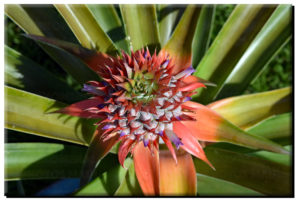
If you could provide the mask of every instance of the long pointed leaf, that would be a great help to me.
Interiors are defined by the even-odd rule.
[[[91,69],[85,64],[84,65],[85,59],[91,58],[91,56],[96,55],[95,51],[90,50],[82,47],[78,45],[60,40],[40,36],[32,35],[26,35],[24,36],[36,41],[40,44],[46,49],[48,54],[59,64],[64,68],[64,70],[74,77],[79,83],[85,83],[92,80],[100,80],[100,77]]]
[[[78,190],[75,194],[75,196],[98,196],[109,195],[113,195],[123,182],[124,182],[128,169],[121,167],[118,162],[118,165],[110,168],[109,170],[98,176],[92,181],[88,184]],[[127,167],[132,165],[132,161],[131,159],[127,159],[124,163],[126,164],[123,164]]]
[[[66,144],[44,143],[5,143],[5,180],[11,180],[42,179],[74,178],[79,178],[86,148],[79,146]],[[99,175],[117,166],[120,166],[117,159],[117,156],[113,154],[109,154],[103,161],[103,163],[96,170]]]
[[[184,121],[181,123],[185,125],[186,131],[195,136],[199,140],[217,142],[215,141],[223,142],[227,142],[255,149],[261,149],[279,153],[289,153],[283,147],[265,138],[249,134],[244,131],[231,123],[225,119],[217,113],[207,107],[197,103],[187,102],[184,106],[192,107],[196,109],[195,114],[191,116],[193,116],[196,121]],[[173,124],[175,130],[181,127],[174,123]]]
[[[208,158],[216,168],[215,172],[202,162],[197,159],[194,160],[195,165],[197,173],[206,175],[232,182],[248,188],[249,188],[267,195],[284,196],[292,196],[291,178],[291,174],[290,167],[269,161],[253,156],[232,152],[226,150],[222,150],[214,148],[207,147],[205,150]]]
[[[284,165],[291,167],[293,165],[292,161],[292,157],[289,155],[284,155],[276,153],[264,151],[256,151],[258,152],[254,152],[247,154],[250,155],[254,155],[254,156],[262,158],[266,160]],[[287,145],[286,147],[285,145],[285,149],[289,150],[287,151],[292,151],[292,147],[291,145]]]
[[[59,114],[48,114],[51,112],[66,106],[66,105],[51,99],[40,96],[9,87],[5,86],[5,126],[6,128],[23,132],[56,139],[70,142],[84,145],[88,145],[94,131],[93,121]]]
[[[108,154],[111,149],[117,142],[119,138],[119,135],[117,135],[104,141],[103,138],[103,129],[102,131],[103,126],[99,126],[95,132],[92,139],[85,157],[83,166],[82,171],[80,183],[81,186],[87,184],[91,177],[94,171],[101,161],[103,157],[104,157]]]
[[[113,5],[109,5],[101,4],[102,5],[96,4],[87,4],[87,6],[101,27],[111,39],[118,48],[123,50],[129,53],[129,48],[127,40],[125,40],[126,35],[120,19],[118,15],[117,14],[116,10]]]
[[[250,83],[269,62],[278,52],[281,47],[285,45],[291,38],[292,34],[292,11],[290,5],[279,5],[262,29],[253,41],[239,61],[234,68],[230,75],[226,80],[222,89],[221,87],[219,93],[216,98],[218,99],[240,94],[243,92]]]
[[[185,152],[177,152],[177,162],[176,164],[171,153],[167,150],[164,151],[160,151],[160,173],[159,177],[160,179],[160,195],[175,196],[192,196],[196,195],[197,188],[196,187],[197,183],[196,178],[196,173],[193,161],[191,155]]]
[[[9,4],[5,6],[5,13],[22,29],[27,33],[37,35],[51,37],[75,43],[77,43],[77,40],[72,32],[67,25],[63,19],[52,5],[27,5],[25,4],[21,5],[13,4]]]
[[[5,46],[5,83],[8,85],[44,96],[68,103],[72,103],[76,101],[80,101],[86,97],[84,95],[74,90],[65,83],[60,80],[44,68],[9,47]]]
[[[158,12],[159,12],[158,16],[159,28],[160,42],[162,46],[165,45],[169,38],[170,37],[175,25],[176,21],[180,14],[181,10],[185,9],[184,8],[183,6],[178,6],[165,4],[162,4],[158,5]]]
[[[159,153],[157,149],[153,148],[153,152],[152,152],[147,148],[145,148],[142,142],[140,142],[134,147],[133,154],[135,172],[144,195],[150,196],[159,195]]]
[[[162,52],[163,53],[167,53],[171,56],[172,60],[172,61],[175,65],[174,69],[174,73],[178,72],[185,68],[190,66],[192,63],[192,44],[193,38],[195,31],[197,22],[200,12],[200,7],[199,7],[195,5],[188,5],[188,7],[186,8],[184,13],[172,36],[165,46],[163,47]]]
[[[248,196],[246,197],[253,196],[263,196],[262,194],[253,190],[234,183],[220,179],[209,176],[208,176],[201,174],[197,174],[197,195],[200,196]]]
[[[53,7],[49,7],[35,8],[31,6],[27,7],[16,5],[8,5],[6,8],[7,15],[11,17],[26,33],[49,37],[67,41],[70,42],[77,42],[76,38],[67,32],[72,32],[68,29],[67,25],[61,17]],[[52,46],[42,45],[41,46],[46,52],[54,60],[67,72],[76,80],[80,83],[84,83],[90,80],[97,80],[97,75],[93,72],[85,65],[78,59],[66,52],[62,50]],[[56,23],[51,24],[52,21]],[[63,31],[66,29],[68,31]]]
[[[132,163],[128,168],[125,177],[122,181],[119,187],[116,191],[114,195],[115,196],[143,196],[143,193],[141,189],[135,173],[134,164]]]
[[[57,144],[47,143],[9,143],[5,145],[5,180],[32,179],[51,179],[71,177],[78,177],[80,174],[81,166],[83,158],[84,158],[85,148],[77,146]]]
[[[291,111],[291,88],[287,88],[279,89],[271,91],[254,94],[232,97],[217,101],[207,106],[209,107],[217,112],[225,118],[237,126],[243,128],[243,129],[253,125],[262,120],[272,115],[278,114]]]
[[[208,49],[209,41],[213,26],[215,14],[215,5],[203,5],[201,9],[200,15],[198,20],[196,29],[193,41],[192,50],[192,64],[195,68],[197,66],[207,50]]]
[[[275,142],[281,145],[284,145],[291,144],[292,140],[292,118],[291,113],[285,113],[278,115],[272,116],[246,129],[247,133],[258,136],[266,138]],[[216,144],[211,144],[215,147],[226,149],[233,151],[246,153],[251,152],[253,152],[253,150],[243,147],[237,146],[232,144],[224,143],[214,143]],[[266,154],[277,155],[280,157],[286,158],[289,156],[285,155],[279,155],[274,153],[268,152],[266,152],[262,154]]]
[[[154,49],[159,50],[160,48],[157,19],[155,7],[154,5],[139,5],[128,4],[124,5],[120,5],[121,12],[125,27],[125,30],[129,41],[130,47],[135,51],[148,46],[149,50],[154,51]]]
[[[266,119],[255,125],[245,130],[249,133],[254,135],[258,135],[269,139],[277,141],[285,139],[290,139],[291,141],[292,133],[292,117],[291,113],[283,113],[285,114],[276,115]]]
[[[117,50],[111,40],[101,28],[89,10],[85,5],[77,5],[73,4],[66,5],[60,4],[55,6],[60,13],[68,24],[81,44],[83,46],[90,49],[95,49],[99,51],[108,53],[115,54]]]
[[[221,86],[249,45],[261,28],[265,23],[275,8],[275,6],[267,5],[237,5],[227,21],[209,49],[199,64],[194,75],[210,81],[218,86],[205,89],[207,90],[200,89],[198,94],[193,97],[196,100],[198,100],[205,104],[210,102],[214,98],[217,91]]]

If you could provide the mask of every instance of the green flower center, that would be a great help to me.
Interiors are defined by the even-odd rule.
[[[154,75],[151,73],[147,71],[138,71],[140,72],[135,72],[133,79],[131,79],[128,83],[126,88],[127,92],[126,96],[131,97],[132,102],[135,103],[140,102],[147,103],[154,99],[156,95],[155,94],[158,88],[158,85],[154,79]]]

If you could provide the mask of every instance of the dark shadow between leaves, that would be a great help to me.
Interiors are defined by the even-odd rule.
[[[31,164],[23,170],[20,179],[47,179],[68,178],[75,178],[80,176],[80,174],[82,163],[86,150],[86,148],[80,146],[74,145],[64,145],[64,148],[60,151],[45,157]]]
[[[59,101],[67,103],[71,103],[85,99],[87,96],[81,93],[76,91],[64,82],[60,80],[51,73],[45,69],[29,59],[23,56],[17,56],[19,57],[14,56],[14,52],[13,54],[7,53],[7,60],[17,60],[17,65],[10,67],[10,65],[6,65],[5,77],[5,81],[7,85],[21,89],[39,95],[50,98],[55,99]],[[10,52],[10,50],[7,51]]]

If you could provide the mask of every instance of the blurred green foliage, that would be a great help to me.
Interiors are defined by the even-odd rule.
[[[288,86],[292,84],[292,42],[290,41],[284,46],[259,75],[244,92],[245,94],[252,93],[261,92],[284,87]],[[15,49],[20,52],[24,55],[30,58],[53,73],[58,77],[65,81],[69,85],[74,87],[79,90],[82,87],[78,84],[66,73],[39,47],[36,43],[22,36],[23,31],[9,19],[10,18],[5,17],[5,32],[6,38],[5,43],[9,46]],[[236,5],[232,5],[227,4],[223,5],[217,5],[216,10],[214,24],[210,40],[210,45],[215,38],[225,22],[230,15],[235,6]]]

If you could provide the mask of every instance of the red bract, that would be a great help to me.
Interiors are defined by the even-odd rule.
[[[143,180],[141,173],[147,167],[138,163],[144,163],[144,159],[156,159],[159,146],[159,139],[161,138],[169,149],[176,163],[177,163],[176,154],[172,144],[173,143],[177,149],[181,148],[206,162],[211,165],[207,159],[201,146],[196,139],[181,122],[187,121],[195,121],[195,108],[186,106],[187,102],[190,100],[194,90],[200,87],[205,87],[203,80],[191,75],[194,71],[193,66],[185,67],[178,71],[179,66],[175,67],[174,60],[165,52],[158,54],[155,53],[151,56],[148,49],[134,52],[129,55],[123,52],[121,57],[111,57],[105,54],[99,53],[87,61],[88,65],[104,80],[100,82],[91,81],[84,85],[83,91],[87,92],[93,96],[89,99],[71,105],[57,112],[81,117],[102,119],[96,125],[98,134],[101,133],[101,138],[102,142],[108,141],[112,138],[119,138],[115,142],[121,141],[118,155],[121,166],[130,151],[133,155],[138,179],[144,192],[148,194],[158,194],[156,190],[149,189],[143,182],[147,182],[151,185],[150,181]],[[141,156],[139,151],[148,151],[144,149],[149,149],[149,157],[144,152]],[[149,161],[149,165],[153,165],[153,161]],[[138,147],[142,143],[143,147]],[[159,186],[152,185],[154,188]],[[152,176],[153,172],[148,174]]]

